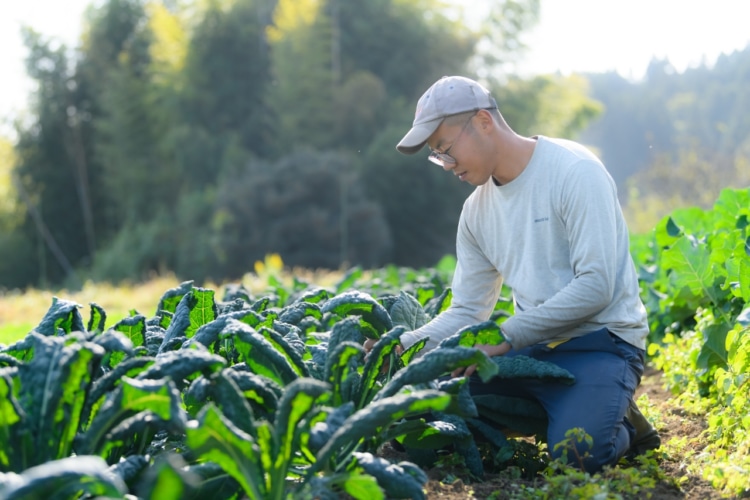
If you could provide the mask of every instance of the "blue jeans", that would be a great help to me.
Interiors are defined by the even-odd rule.
[[[574,384],[551,383],[534,379],[494,380],[484,383],[476,376],[471,376],[471,391],[473,395],[492,394],[535,399],[543,406],[548,416],[547,442],[551,456],[557,459],[562,453],[562,449],[554,451],[554,445],[564,439],[567,431],[575,427],[582,428],[594,440],[590,450],[586,442],[577,444],[577,451],[581,457],[587,451],[589,455],[582,463],[587,472],[596,472],[606,465],[613,465],[626,453],[635,434],[634,428],[624,417],[628,405],[640,380],[644,367],[644,350],[635,347],[612,334],[606,328],[567,341],[553,348],[539,344],[508,352],[506,356],[522,355],[553,363],[571,372],[577,378]],[[579,467],[578,460],[570,449],[567,453],[569,463]]]

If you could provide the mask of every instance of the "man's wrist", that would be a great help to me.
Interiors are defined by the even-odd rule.
[[[498,345],[498,355],[503,355],[512,350],[512,346],[509,342],[505,341]]]

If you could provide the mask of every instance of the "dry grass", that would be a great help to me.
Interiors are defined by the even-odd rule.
[[[180,280],[173,275],[154,276],[146,282],[129,284],[114,285],[107,283],[86,282],[81,289],[76,291],[63,290],[45,290],[31,289],[24,291],[16,291],[0,292],[0,344],[10,344],[20,339],[37,326],[52,304],[53,297],[74,301],[82,306],[81,311],[85,324],[90,316],[89,304],[93,302],[102,307],[107,313],[107,326],[111,326],[118,321],[130,315],[132,309],[148,317],[154,315],[160,298],[167,290],[180,284]],[[317,271],[302,269],[285,270],[280,262],[273,265],[256,266],[256,272],[246,274],[240,282],[253,294],[261,294],[268,289],[269,277],[273,275],[286,286],[290,285],[295,278],[317,286],[332,287],[341,277],[343,273],[336,271]],[[199,286],[215,290],[218,297],[225,286],[211,283],[203,283]]]
[[[0,343],[9,344],[21,338],[38,324],[51,305],[54,297],[74,301],[82,306],[81,313],[85,322],[88,318],[89,304],[93,302],[102,307],[107,313],[107,324],[111,325],[127,316],[132,309],[147,316],[153,315],[159,300],[165,291],[178,285],[179,281],[173,276],[161,276],[139,284],[112,285],[107,283],[86,282],[80,290],[74,291],[64,290],[45,290],[31,289],[24,291],[13,291],[0,294]]]

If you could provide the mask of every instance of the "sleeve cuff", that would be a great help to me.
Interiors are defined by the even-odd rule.
[[[413,331],[411,332],[406,332],[399,337],[400,343],[404,349],[408,349],[412,345],[419,341],[423,336],[418,335]]]
[[[511,346],[512,348],[514,343],[512,339],[507,333],[505,329],[504,329],[501,324],[500,331],[501,329],[501,333],[505,341],[509,343]]]

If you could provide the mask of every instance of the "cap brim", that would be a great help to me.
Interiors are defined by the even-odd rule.
[[[415,125],[408,132],[397,145],[396,148],[399,152],[409,155],[417,153],[422,149],[429,138],[438,128],[443,119],[442,117],[437,119]]]

